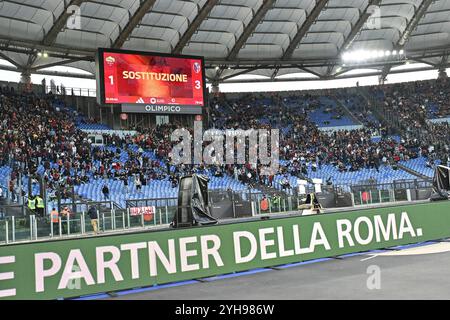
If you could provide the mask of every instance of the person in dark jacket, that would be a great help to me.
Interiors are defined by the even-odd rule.
[[[102,192],[104,196],[105,200],[109,200],[109,189],[107,185],[105,184],[102,189]]]
[[[95,206],[91,206],[88,211],[88,214],[91,220],[91,225],[95,233],[98,234],[98,214],[97,210]]]

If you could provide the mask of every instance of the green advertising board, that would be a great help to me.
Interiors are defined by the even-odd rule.
[[[282,218],[185,229],[116,235],[88,238],[0,246],[0,299],[52,299],[85,295],[199,278],[344,254],[450,237],[450,201],[433,203],[372,209],[311,216]]]

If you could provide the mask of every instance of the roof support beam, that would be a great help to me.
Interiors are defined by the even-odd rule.
[[[96,78],[95,75],[90,75],[75,73],[62,72],[54,71],[42,70],[44,71],[39,70],[38,71],[32,72],[34,74],[52,76],[65,77],[69,77],[85,79],[94,79]]]
[[[58,35],[67,23],[68,19],[73,15],[73,12],[68,12],[68,9],[72,6],[81,6],[81,4],[85,1],[83,0],[72,0],[65,6],[64,11],[55,21],[52,27],[49,31],[45,36],[42,42],[42,44],[46,46],[50,46],[55,42]]]
[[[429,7],[435,0],[423,0],[421,4],[417,10],[415,14],[409,23],[399,40],[397,44],[397,46],[403,48],[406,43],[409,39],[410,35],[414,30],[418,24],[421,19],[424,15]]]
[[[300,65],[296,65],[297,69],[298,67],[299,69],[311,74],[321,79],[323,78],[323,75],[308,68]]]
[[[255,30],[259,23],[262,21],[266,14],[276,1],[274,0],[269,0],[264,2],[255,14],[250,22],[246,27],[239,38],[235,43],[233,47],[230,51],[227,57],[227,60],[234,60],[237,56],[242,47],[244,46],[248,39]]]
[[[372,6],[379,6],[382,0],[370,0],[365,10],[360,15],[358,20],[352,28],[351,31],[338,51],[338,59],[344,51],[349,49],[352,44],[372,14],[370,11]],[[327,72],[327,76],[331,76],[335,65],[329,65]]]
[[[226,76],[219,80],[224,81],[225,81],[232,78],[237,77],[237,76],[245,74],[259,69],[259,67],[254,67],[252,68],[246,69],[230,75],[228,76]]]
[[[255,14],[250,22],[244,30],[239,38],[235,43],[233,47],[230,51],[226,59],[230,61],[236,59],[240,50],[244,46],[248,39],[255,30],[257,26],[262,20],[265,16],[268,11],[273,5],[277,0],[269,0],[264,2]],[[225,68],[221,68],[216,72],[215,79],[219,80]]]
[[[208,0],[199,12],[186,31],[180,39],[175,47],[171,53],[177,54],[181,53],[186,45],[189,41],[195,32],[200,26],[203,21],[207,18],[214,6],[220,1],[216,0]]]
[[[429,65],[434,67],[438,69],[439,70],[444,70],[446,69],[448,65],[448,60],[449,54],[450,53],[446,52],[444,53],[443,54],[441,60],[439,63],[433,63],[420,58],[416,58],[410,59],[417,62]]]
[[[448,68],[450,64],[449,64],[448,60],[449,54],[447,51],[443,56],[440,63],[437,65],[439,73],[439,77],[443,77],[447,78],[448,76],[446,72],[446,68]]]
[[[22,67],[21,65],[6,55],[4,53],[0,52],[0,58],[1,58],[7,61],[13,65],[18,69],[21,69]]]
[[[366,23],[372,14],[370,10],[372,6],[378,6],[381,2],[381,0],[370,0],[364,12],[360,16],[358,20],[351,30],[350,34],[349,34],[344,43],[341,47],[339,53],[348,49],[356,38],[358,34]]]
[[[439,65],[440,66],[447,65],[448,63],[449,54],[447,51],[443,56]]]
[[[136,11],[133,16],[131,16],[127,24],[123,29],[120,34],[114,42],[111,48],[117,48],[115,49],[121,48],[130,35],[139,23],[150,10],[153,6],[157,0],[145,0],[141,2],[140,7]]]
[[[317,0],[315,6],[311,12],[308,16],[306,20],[297,32],[293,39],[291,41],[288,47],[283,55],[282,60],[287,60],[291,58],[296,48],[301,41],[307,33],[311,26],[316,20],[325,6],[326,6],[329,0]]]
[[[0,36],[0,50],[11,51],[25,49],[45,51],[55,53],[60,53],[64,55],[83,56],[92,56],[93,61],[96,50],[91,48],[81,49],[74,49],[64,45],[58,46],[60,45],[44,46],[41,42],[29,40],[17,40],[7,37]],[[27,54],[27,52],[17,52],[19,53],[23,53]],[[27,51],[23,50],[21,51]]]
[[[299,69],[316,76],[321,79],[323,78],[323,75],[320,74],[308,68],[302,66],[298,66]]]
[[[28,58],[26,66],[24,66],[23,71],[24,72],[30,72],[32,66],[37,59],[37,54],[35,51],[28,56]]]
[[[355,68],[349,68],[343,67],[333,75],[333,79],[335,79],[341,75],[345,73],[354,69]]]
[[[28,55],[33,53],[36,50],[47,51],[49,57],[64,59],[75,59],[85,61],[95,61],[95,56],[96,50],[91,48],[81,51],[81,49],[74,49],[64,46],[42,46],[39,42],[33,41],[26,41],[14,40],[0,36],[0,51],[4,51],[20,53]],[[209,58],[205,60],[206,67],[226,66],[246,68],[252,67],[256,65],[278,65],[281,67],[287,65],[300,64],[306,66],[324,66],[334,62],[339,62],[334,58],[297,58],[284,61],[280,61],[280,59],[237,59],[229,61],[218,58]],[[408,59],[421,58],[425,58],[442,57],[444,53],[450,51],[450,46],[438,46],[415,49],[408,50]],[[374,65],[368,62],[365,66]],[[380,67],[381,62],[375,64]]]
[[[304,81],[323,81],[325,78],[313,78],[309,77],[305,78],[301,77],[295,77],[291,78],[276,78],[272,80],[268,79],[242,79],[230,80],[226,83],[250,83],[271,82],[281,82]],[[358,74],[342,74],[350,70],[352,68],[348,68],[350,69],[341,70],[340,75],[337,79],[350,79],[355,78],[372,76],[376,76],[380,75],[380,71],[376,71]],[[434,70],[434,67],[426,67],[424,68],[416,68],[405,70],[395,70],[391,72],[394,74],[399,74],[409,72],[423,71]]]
[[[422,2],[416,11],[414,15],[408,24],[403,33],[400,37],[395,47],[396,50],[400,50],[403,49],[409,39],[411,34],[415,29],[426,12],[430,6],[435,0],[422,0]],[[383,69],[380,78],[380,83],[384,83],[385,80],[391,69],[391,65],[387,65],[383,67]]]
[[[271,76],[271,80],[274,80],[277,76],[279,72],[280,68],[279,70],[279,67],[276,67]]]
[[[43,69],[58,66],[64,65],[75,62],[79,61],[81,60],[75,59],[69,59],[65,60],[62,60],[57,62],[46,64],[41,65],[34,67],[30,68],[32,72]]]
[[[418,58],[413,58],[415,59],[410,59],[420,63],[426,64],[431,66],[438,67],[438,65],[428,61]]]

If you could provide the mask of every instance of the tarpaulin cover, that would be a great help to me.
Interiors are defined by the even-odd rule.
[[[205,225],[217,223],[217,220],[211,216],[208,204],[208,185],[209,177],[202,175],[193,175],[181,178],[179,190],[179,207],[172,223],[174,227],[177,227],[193,225]]]
[[[450,168],[440,165],[436,168],[433,180],[433,191],[443,198],[448,198],[448,193],[450,190]]]

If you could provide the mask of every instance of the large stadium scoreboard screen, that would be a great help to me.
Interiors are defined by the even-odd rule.
[[[168,55],[142,52],[105,49],[98,49],[97,66],[98,72],[97,76],[98,96],[100,104],[121,104],[123,111],[133,112],[180,113],[200,113],[205,104],[204,62],[202,57]]]

